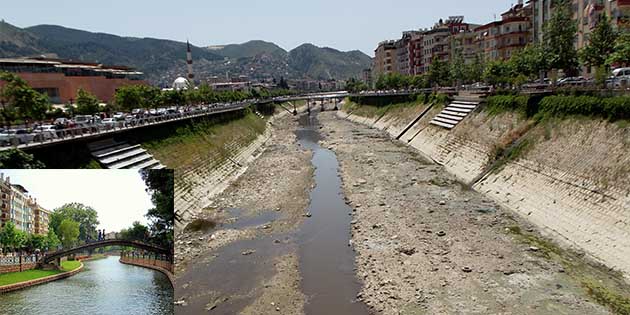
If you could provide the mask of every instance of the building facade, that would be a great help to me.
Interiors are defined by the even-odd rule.
[[[531,17],[532,13],[532,4],[525,5],[520,2],[501,15],[502,19],[499,21],[494,21],[476,28],[475,31],[478,50],[485,61],[506,60],[510,59],[513,54],[526,46],[533,41],[533,35]]]
[[[39,234],[44,235],[48,233],[50,216],[51,212],[39,205],[35,199],[28,195],[28,190],[22,185],[11,183],[10,178],[5,176],[0,172],[0,207],[1,211],[0,220],[0,226],[4,226],[7,222],[11,222],[15,225],[16,229],[32,234]]]
[[[380,77],[378,76],[389,74],[395,72],[396,66],[396,46],[395,41],[384,41],[379,43],[375,51],[375,57],[373,63],[373,67],[372,71],[375,78]]]
[[[48,96],[52,103],[57,104],[72,103],[76,98],[77,89],[81,88],[96,96],[101,102],[111,102],[117,89],[124,85],[147,84],[143,79],[143,73],[126,67],[114,66],[106,66],[95,63],[75,62],[56,59],[32,58],[1,58],[0,63],[0,70],[14,73],[26,81],[35,90]],[[5,83],[0,81],[0,87]]]

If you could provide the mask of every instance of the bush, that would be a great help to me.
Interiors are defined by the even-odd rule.
[[[488,112],[493,115],[509,111],[514,111],[522,114],[527,116],[528,111],[529,96],[509,95],[495,95],[487,98],[487,103],[486,107]]]
[[[539,114],[540,118],[551,117],[563,117],[573,115],[593,116],[602,117],[613,121],[615,120],[630,119],[630,97],[626,96],[609,97],[579,96],[549,96],[542,99],[540,103]]]

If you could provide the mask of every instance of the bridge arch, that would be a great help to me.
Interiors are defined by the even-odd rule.
[[[38,261],[38,265],[42,266],[51,264],[52,263],[57,267],[59,267],[61,258],[77,253],[98,248],[110,246],[126,246],[140,249],[170,256],[173,254],[172,249],[163,248],[155,245],[142,242],[119,239],[106,240],[98,241],[82,244],[72,248],[59,250],[59,251],[47,253]]]

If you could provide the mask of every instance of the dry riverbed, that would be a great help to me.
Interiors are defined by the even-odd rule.
[[[560,264],[544,257],[540,248],[525,244],[507,231],[520,230],[536,233],[532,227],[519,220],[487,198],[461,185],[440,166],[421,157],[413,149],[390,140],[383,132],[337,118],[334,113],[321,113],[318,118],[323,127],[324,146],[334,150],[340,163],[345,195],[354,211],[352,225],[352,242],[357,254],[357,276],[364,283],[359,297],[375,312],[387,314],[608,314],[608,310],[591,299],[583,288],[567,274]]]
[[[211,205],[200,214],[196,220],[185,229],[176,233],[176,312],[184,314],[206,313],[213,310],[218,314],[226,313],[221,304],[228,304],[236,297],[243,299],[233,309],[239,309],[244,314],[268,314],[281,312],[281,314],[301,314],[305,300],[299,289],[299,279],[298,261],[295,248],[287,235],[302,223],[312,184],[311,153],[299,147],[294,131],[297,127],[296,118],[290,115],[284,115],[267,128],[272,128],[272,136],[262,155],[251,164],[246,172],[214,199]],[[217,261],[225,254],[223,250],[237,243],[248,240],[264,242],[265,246],[269,244],[275,248],[282,248],[277,257],[264,255],[265,250],[246,247],[238,253],[238,260],[250,260],[252,265],[261,266],[269,265],[264,275],[259,275],[250,282],[256,282],[229,296],[223,296],[203,284],[203,278],[207,276],[202,274],[196,279],[194,274]],[[235,274],[240,270],[230,270],[229,265],[224,268]]]

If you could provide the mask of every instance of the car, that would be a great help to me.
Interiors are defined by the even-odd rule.
[[[55,139],[58,137],[57,132],[59,128],[57,125],[43,125],[38,127],[33,130],[35,140],[50,140]]]
[[[114,119],[119,120],[123,120],[125,116],[125,113],[121,112],[116,112],[113,116]]]
[[[114,118],[104,118],[101,123],[108,129],[110,129],[116,126],[117,126],[117,120]]]
[[[630,68],[617,68],[612,71],[612,77],[610,78],[612,82],[612,87],[617,88],[630,87]]]

